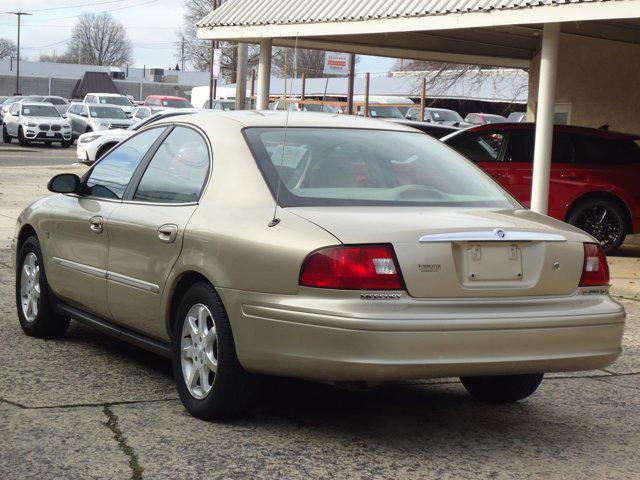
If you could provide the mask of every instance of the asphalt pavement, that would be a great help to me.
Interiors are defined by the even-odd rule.
[[[66,337],[52,341],[26,337],[20,329],[15,311],[11,252],[0,239],[0,475],[1,479],[267,479],[480,478],[503,479],[538,478],[638,478],[640,474],[640,316],[640,247],[630,241],[620,256],[611,258],[614,296],[626,306],[628,316],[623,355],[613,366],[597,371],[549,375],[533,397],[513,405],[492,405],[473,400],[455,378],[392,385],[368,392],[349,392],[325,385],[282,379],[266,379],[253,410],[245,419],[222,423],[207,423],[190,417],[177,399],[170,362],[73,322]],[[30,148],[23,151],[15,144],[8,149],[0,145],[0,233],[9,238],[17,213],[35,198],[46,194],[46,180],[56,173],[67,171],[82,173],[85,167],[74,166],[74,150]]]

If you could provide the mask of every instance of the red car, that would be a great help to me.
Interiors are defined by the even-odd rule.
[[[145,100],[143,106],[152,106],[172,108],[193,108],[192,104],[186,99],[181,97],[170,96],[156,95],[149,95]]]
[[[549,205],[548,215],[575,225],[589,233],[601,242],[606,252],[611,253],[621,246],[627,234],[640,232],[640,147],[637,142],[640,137],[598,129],[556,125],[554,130]],[[445,136],[442,140],[477,164],[491,175],[525,206],[530,207],[534,145],[534,124],[528,123],[485,125],[470,128]]]

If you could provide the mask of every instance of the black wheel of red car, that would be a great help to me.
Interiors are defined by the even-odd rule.
[[[6,128],[3,124],[2,133],[3,142],[9,144],[7,143],[11,143],[12,139],[12,138],[8,133]]]
[[[591,199],[580,203],[573,208],[567,220],[571,224],[590,234],[598,240],[607,254],[613,253],[621,246],[625,239],[627,232],[627,224],[626,217],[622,208],[615,202],[608,199]]]
[[[481,400],[494,403],[512,403],[523,399],[533,394],[537,389],[543,378],[544,374],[521,374],[519,375],[506,375],[492,376],[470,377],[460,377],[461,382],[470,394]]]

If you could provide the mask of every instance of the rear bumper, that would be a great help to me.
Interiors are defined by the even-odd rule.
[[[578,295],[562,298],[501,301],[427,302],[404,297],[399,301],[367,301],[348,299],[309,298],[315,295],[277,296],[225,290],[220,290],[230,315],[239,360],[246,369],[254,372],[298,377],[324,381],[389,381],[435,377],[576,371],[602,368],[614,362],[620,354],[625,315],[624,309],[607,295]],[[355,301],[362,302],[360,315],[354,315]],[[335,311],[341,304],[345,307],[340,315]]]

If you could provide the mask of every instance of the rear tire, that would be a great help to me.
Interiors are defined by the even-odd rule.
[[[543,379],[544,374],[523,374],[521,375],[487,376],[479,377],[460,377],[461,382],[471,395],[481,400],[494,403],[512,403],[526,398],[535,392]]]
[[[623,209],[619,204],[609,199],[603,198],[592,198],[580,202],[573,207],[567,219],[567,222],[588,233],[597,239],[602,246],[606,254],[614,253],[623,243],[628,232],[627,217]]]
[[[231,328],[227,314],[219,297],[211,285],[203,281],[191,286],[181,300],[174,319],[172,346],[174,376],[181,401],[191,415],[204,420],[221,420],[239,416],[247,410],[254,391],[255,383],[254,377],[243,369],[238,360]]]
[[[23,131],[21,126],[18,131],[18,141],[21,147],[22,146],[27,146],[31,143],[30,142],[26,137],[24,137]]]
[[[5,125],[3,125],[2,132],[3,143],[9,144],[12,142],[12,138],[8,133]]]
[[[21,247],[16,264],[20,268],[16,268],[15,289],[16,306],[21,328],[27,335],[35,337],[58,337],[65,333],[69,325],[69,318],[55,314],[52,302],[53,296],[48,286],[40,244],[36,236],[30,236]]]

